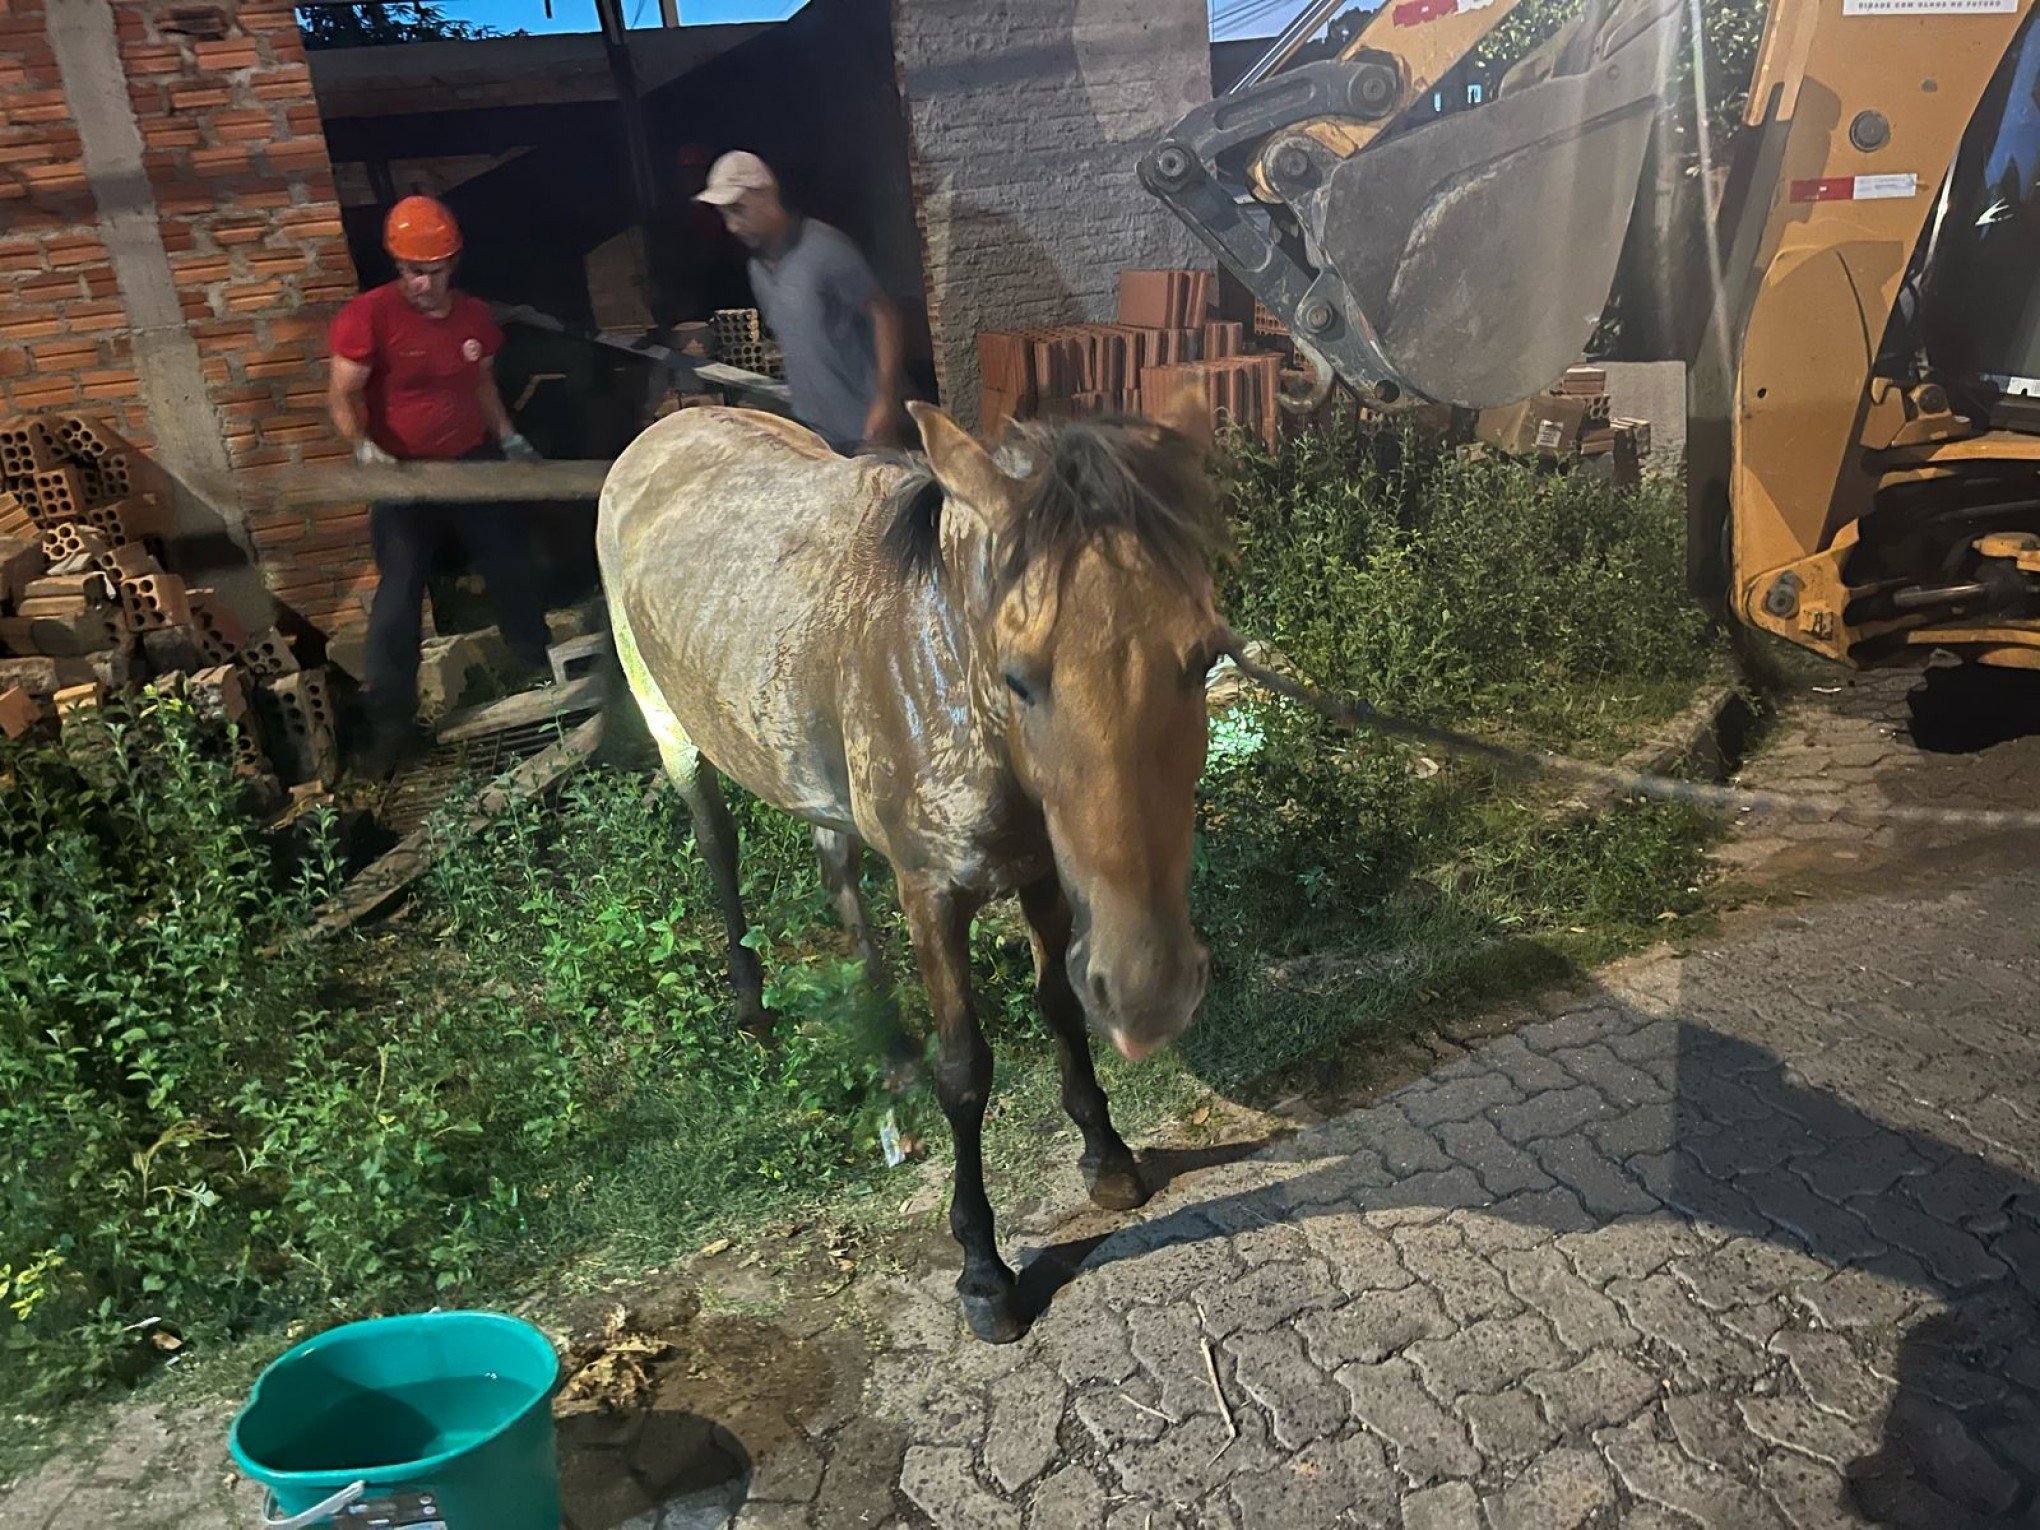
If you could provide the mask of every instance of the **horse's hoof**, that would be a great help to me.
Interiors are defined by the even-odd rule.
[[[1088,1193],[1095,1206],[1105,1210],[1119,1212],[1131,1211],[1144,1205],[1150,1197],[1150,1192],[1135,1166],[1130,1163],[1124,1166],[1094,1171],[1088,1177]]]
[[[760,1005],[747,1005],[740,1002],[737,1009],[736,1023],[739,1030],[746,1034],[759,1039],[766,1039],[773,1033],[778,1021],[778,1014]]]
[[[980,1296],[966,1295],[961,1298],[966,1321],[973,1335],[981,1341],[993,1344],[1004,1344],[1016,1341],[1025,1333],[1027,1325],[1016,1313],[1014,1292],[1008,1291],[996,1296]]]

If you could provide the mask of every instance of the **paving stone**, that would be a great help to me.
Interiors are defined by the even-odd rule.
[[[1818,1157],[1824,1146],[1799,1119],[1779,1113],[1754,1122],[1696,1128],[1690,1119],[1682,1118],[1676,1145],[1708,1175],[1723,1180],[1743,1177]]]
[[[1638,1336],[1617,1307],[1601,1291],[1582,1280],[1555,1245],[1500,1253],[1495,1257],[1511,1291],[1551,1323],[1561,1342],[1570,1350],[1582,1353],[1602,1345],[1627,1346]]]
[[[1738,1476],[1747,1476],[1764,1449],[1761,1441],[1750,1433],[1731,1395],[1723,1391],[1712,1390],[1693,1393],[1676,1393],[1665,1396],[1661,1410],[1672,1437],[1693,1460],[1721,1467]]]
[[[900,1485],[909,1498],[946,1530],[1020,1530],[1022,1522],[1019,1511],[988,1492],[972,1473],[970,1452],[964,1448],[941,1446],[913,1446],[905,1452]]]
[[[764,1502],[746,1502],[728,1522],[729,1530],[808,1530],[813,1522],[811,1510],[806,1503]],[[646,1514],[624,1523],[618,1530],[665,1530],[667,1517],[663,1512]],[[673,1530],[683,1530],[676,1518]]]
[[[1260,1208],[1239,1217],[1232,1233],[1233,1253],[1249,1270],[1273,1262],[1290,1262],[1311,1257],[1312,1251],[1302,1226],[1295,1220],[1268,1221]],[[1214,1216],[1214,1220],[1225,1226],[1225,1218]]]
[[[1502,1248],[1529,1248],[1548,1242],[1555,1236],[1585,1232],[1595,1227],[1595,1219],[1588,1214],[1573,1191],[1555,1186],[1547,1190],[1521,1192],[1486,1207],[1455,1215],[1452,1219],[1475,1250],[1489,1255]]]
[[[1449,1482],[1406,1496],[1402,1502],[1402,1530],[1482,1530],[1482,1520],[1474,1488],[1463,1482]]]
[[[1452,1210],[1487,1207],[1495,1200],[1469,1168],[1456,1166],[1446,1171],[1414,1174],[1390,1188],[1370,1194],[1367,1205],[1373,1225],[1385,1227],[1437,1221]]]
[[[1427,1387],[1438,1397],[1455,1397],[1469,1391],[1497,1393],[1534,1370],[1556,1369],[1570,1358],[1542,1317],[1528,1313],[1514,1317],[1489,1320],[1469,1326],[1448,1337],[1418,1341],[1407,1352],[1422,1374]]]
[[[2025,1186],[2022,1179],[1983,1159],[1959,1155],[1906,1182],[1903,1189],[1922,1209],[1942,1220],[1959,1223],[2006,1211]]]
[[[910,1353],[880,1355],[873,1364],[867,1394],[873,1411],[883,1417],[912,1421],[912,1432],[918,1443],[971,1445],[983,1436],[987,1411],[984,1393],[955,1379],[944,1367],[930,1364],[926,1354]]]
[[[1759,1484],[1795,1530],[1854,1530],[1864,1522],[1849,1497],[1847,1483],[1841,1474],[1798,1455],[1782,1453],[1766,1458],[1759,1469]]]
[[[1625,1167],[1651,1193],[1701,1228],[1711,1225],[1731,1232],[1763,1233],[1770,1224],[1749,1197],[1731,1183],[1708,1174],[1689,1156],[1682,1151],[1656,1155],[1640,1154],[1626,1161]]]
[[[1028,1530],[1097,1530],[1104,1525],[1107,1506],[1106,1493],[1096,1474],[1085,1466],[1071,1463],[1047,1478],[1035,1491],[1027,1515]]]
[[[1743,1397],[1735,1400],[1742,1419],[1752,1433],[1771,1444],[1801,1453],[1839,1469],[1875,1450],[1878,1441],[1873,1430],[1852,1424],[1798,1396]]]
[[[1449,1222],[1400,1229],[1393,1237],[1406,1268],[1437,1294],[1447,1313],[1459,1325],[1493,1316],[1506,1316],[1521,1310],[1522,1303],[1510,1292],[1499,1270],[1469,1247],[1460,1229]]]
[[[1673,1061],[1677,1057],[1681,1027],[1675,1021],[1659,1018],[1625,1032],[1615,1032],[1604,1038],[1604,1043],[1613,1054],[1625,1062],[1640,1066],[1647,1063]]]
[[[2021,1482],[1981,1444],[1955,1413],[1916,1394],[1902,1393],[1894,1403],[1885,1427],[1888,1439],[1897,1442],[1920,1479],[1935,1492],[1968,1510],[1993,1517],[2003,1516],[2021,1494]]]
[[[1618,1278],[1638,1280],[1662,1268],[1674,1258],[1699,1251],[1707,1245],[1695,1231],[1675,1218],[1660,1216],[1620,1218],[1590,1230],[1559,1237],[1556,1245],[1586,1282],[1598,1287]]]
[[[1661,1271],[1640,1281],[1615,1280],[1606,1288],[1638,1333],[1672,1351],[1686,1375],[1709,1386],[1761,1374],[1767,1366],[1762,1354],[1716,1325],[1669,1274]]]
[[[2033,1297],[2040,1298],[2040,1231],[2020,1225],[1994,1240],[1990,1247],[1993,1255],[2005,1263],[2019,1282]]]
[[[1851,1421],[1863,1421],[1876,1417],[1888,1403],[1888,1389],[1866,1366],[1844,1337],[1835,1333],[1788,1330],[1773,1338],[1770,1348],[1785,1357],[1808,1396],[1818,1406]]]
[[[1379,1106],[1361,1113],[1344,1134],[1346,1138],[1374,1155],[1397,1181],[1418,1173],[1443,1171],[1452,1166],[1431,1134],[1416,1127],[1391,1104]]]
[[[1243,1331],[1258,1331],[1293,1323],[1301,1313],[1330,1306],[1339,1299],[1339,1293],[1323,1260],[1312,1259],[1265,1265],[1198,1298],[1207,1329],[1217,1338]]]
[[[1819,1259],[1836,1265],[1865,1259],[1883,1249],[1885,1243],[1854,1213],[1818,1196],[1803,1180],[1786,1169],[1780,1168],[1737,1178],[1735,1187],[1747,1195],[1763,1216],[1798,1235]]]
[[[1525,1386],[1539,1398],[1546,1414],[1560,1434],[1571,1434],[1622,1422],[1660,1396],[1659,1382],[1630,1358],[1604,1350],[1598,1350],[1566,1369],[1532,1372],[1525,1380]]]
[[[990,1389],[991,1415],[983,1446],[984,1465],[991,1477],[1009,1496],[1016,1493],[1051,1465],[1057,1454],[1057,1436],[1068,1392],[1061,1377],[1045,1365],[1033,1365],[1017,1371]]]
[[[1763,1302],[1799,1282],[1817,1281],[1829,1273],[1831,1267],[1792,1248],[1786,1248],[1772,1242],[1744,1237],[1733,1239],[1714,1250],[1674,1258],[1667,1268],[1703,1305],[1716,1312]]]
[[[1162,1305],[1182,1301],[1234,1279],[1241,1268],[1231,1253],[1229,1241],[1219,1236],[1205,1236],[1192,1241],[1176,1242],[1139,1254],[1137,1258],[1120,1262],[1133,1283],[1132,1298],[1145,1305]]]
[[[1619,1162],[1641,1154],[1658,1154],[1671,1151],[1680,1141],[1677,1107],[1671,1102],[1661,1102],[1626,1108],[1608,1119],[1592,1123],[1586,1129],[1588,1135],[1605,1154]]]
[[[1506,1467],[1517,1467],[1535,1458],[1559,1439],[1559,1433],[1545,1419],[1534,1397],[1526,1391],[1512,1391],[1496,1394],[1469,1394],[1456,1400],[1453,1408],[1467,1423],[1475,1448],[1491,1463]]]
[[[1635,1178],[1600,1152],[1584,1134],[1539,1140],[1530,1147],[1542,1167],[1558,1183],[1573,1190],[1591,1215],[1602,1218],[1659,1211],[1661,1203],[1644,1189]]]
[[[1618,1111],[1626,1113],[1644,1106],[1669,1102],[1671,1093],[1655,1076],[1622,1059],[1603,1043],[1558,1051],[1552,1054],[1575,1078],[1596,1088]]]
[[[1207,1337],[1194,1311],[1187,1304],[1153,1309],[1133,1309],[1128,1316],[1132,1348],[1143,1369],[1156,1385],[1160,1410],[1179,1420],[1197,1411],[1214,1409],[1200,1341]]]
[[[799,1436],[793,1436],[775,1445],[754,1463],[749,1490],[751,1499],[762,1502],[807,1503],[815,1497],[822,1479],[824,1464],[823,1457],[809,1441]]]
[[[1520,1146],[1575,1132],[1592,1122],[1612,1118],[1614,1109],[1592,1088],[1574,1083],[1569,1087],[1550,1089],[1532,1096],[1521,1104],[1501,1108],[1490,1113],[1490,1118],[1504,1137]]]
[[[1546,1188],[1553,1182],[1532,1157],[1506,1140],[1489,1121],[1479,1119],[1445,1124],[1436,1132],[1448,1155],[1474,1172],[1491,1196],[1508,1197],[1520,1191]]]
[[[1931,1277],[1907,1255],[1888,1253],[1879,1257],[1876,1272],[1854,1267],[1837,1271],[1823,1280],[1803,1282],[1793,1288],[1792,1301],[1807,1310],[1821,1327],[1834,1330],[1890,1331],[1921,1306],[1922,1292],[1931,1282]]]
[[[1481,1469],[1481,1457],[1473,1446],[1461,1420],[1443,1408],[1424,1390],[1408,1360],[1392,1359],[1376,1364],[1358,1363],[1341,1367],[1334,1377],[1352,1399],[1352,1412],[1375,1434],[1391,1442],[1396,1469],[1406,1480],[1419,1485],[1435,1477],[1470,1477]]]
[[[1456,1326],[1445,1312],[1438,1296],[1427,1287],[1414,1284],[1403,1289],[1371,1296],[1332,1309],[1308,1314],[1296,1325],[1316,1362],[1328,1370],[1355,1361],[1372,1363],[1399,1352],[1417,1340],[1442,1337],[1455,1331]]]
[[[1678,1096],[1682,1111],[1723,1126],[1747,1126],[1763,1120],[1773,1113],[1772,1108],[1759,1094],[1742,1081],[1706,1064],[1709,1045],[1703,1032],[1690,1033],[1685,1042],[1687,1067],[1680,1080]]]
[[[1793,1320],[1793,1315],[1782,1300],[1775,1298],[1756,1306],[1730,1308],[1716,1313],[1716,1319],[1724,1329],[1756,1350],[1768,1349],[1770,1340]]]
[[[2006,1272],[2004,1264],[1989,1255],[1979,1241],[1969,1233],[1889,1197],[1860,1207],[1871,1235],[1920,1259],[1939,1280],[1960,1291],[2003,1277]]]
[[[1335,1440],[1321,1440],[1294,1457],[1267,1470],[1240,1476],[1231,1483],[1230,1493],[1240,1512],[1242,1529],[1383,1523],[1392,1512],[1398,1485],[1388,1470],[1380,1443],[1357,1432]]]
[[[1754,1530],[1783,1525],[1783,1519],[1769,1501],[1722,1470],[1695,1461],[1671,1442],[1656,1438],[1647,1414],[1620,1428],[1602,1431],[1594,1437],[1606,1459],[1630,1494],[1720,1530]]]
[[[1604,1040],[1607,1036],[1632,1030],[1637,1022],[1620,1008],[1609,1004],[1593,1004],[1568,1010],[1547,1022],[1527,1027],[1519,1033],[1531,1050],[1549,1053],[1565,1049],[1574,1049]]]
[[[1029,1339],[1039,1353],[1073,1386],[1094,1382],[1122,1382],[1132,1375],[1137,1367],[1130,1346],[1124,1319],[1099,1289],[1080,1279],[1064,1290],[1035,1323]]]
[[[1138,1450],[1158,1439],[1172,1426],[1170,1416],[1158,1410],[1153,1400],[1134,1397],[1131,1388],[1108,1385],[1077,1391],[1071,1409],[1100,1451],[1109,1456],[1117,1452]]]
[[[1405,1118],[1418,1128],[1432,1128],[1447,1123],[1465,1122],[1479,1117],[1495,1107],[1519,1104],[1524,1094],[1501,1072],[1490,1070],[1457,1081],[1402,1090],[1395,1101]]]
[[[873,1418],[853,1418],[832,1438],[814,1513],[817,1530],[880,1525],[893,1516],[893,1487],[899,1476],[905,1445],[902,1432]]]
[[[1201,1414],[1165,1431],[1161,1438],[1144,1450],[1120,1452],[1111,1463],[1126,1492],[1164,1504],[1193,1504],[1234,1478],[1270,1469],[1283,1458],[1262,1438],[1260,1419],[1250,1411],[1238,1416],[1239,1437],[1230,1437],[1220,1418]]]
[[[1311,1249],[1323,1258],[1339,1288],[1352,1296],[1407,1287],[1414,1278],[1402,1264],[1394,1242],[1386,1232],[1369,1224],[1362,1215],[1342,1211],[1313,1216],[1304,1221],[1303,1231]]]
[[[1306,1357],[1301,1340],[1293,1331],[1235,1335],[1224,1347],[1232,1354],[1236,1381],[1269,1413],[1274,1440],[1286,1449],[1295,1451],[1342,1428],[1349,1420],[1345,1395]]]
[[[1594,1451],[1562,1448],[1542,1456],[1510,1484],[1486,1499],[1484,1505],[1492,1530],[1574,1530],[1578,1527],[1600,1523],[1617,1501],[1608,1467]]]
[[[1499,1038],[1482,1049],[1478,1055],[1503,1073],[1517,1089],[1526,1095],[1567,1087],[1575,1082],[1570,1074],[1556,1061],[1529,1048],[1520,1032]]]
[[[1931,1167],[1900,1133],[1880,1131],[1870,1137],[1832,1148],[1796,1166],[1820,1196],[1832,1200],[1883,1195],[1907,1177],[1927,1174]]]

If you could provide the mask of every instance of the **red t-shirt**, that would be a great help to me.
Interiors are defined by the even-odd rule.
[[[501,349],[503,336],[483,301],[453,292],[451,310],[444,318],[425,315],[406,302],[395,282],[362,293],[342,308],[330,327],[330,344],[335,355],[372,367],[366,391],[368,435],[399,460],[458,458],[484,443],[491,434],[478,398],[484,363]]]

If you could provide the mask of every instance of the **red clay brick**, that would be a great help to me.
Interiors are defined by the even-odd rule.
[[[232,105],[233,100],[232,91],[218,86],[186,86],[172,88],[170,92],[171,109],[178,112],[193,112]]]

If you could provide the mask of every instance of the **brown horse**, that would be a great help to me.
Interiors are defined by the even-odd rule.
[[[1207,747],[1203,679],[1226,641],[1208,568],[1225,534],[1202,464],[1209,445],[1201,404],[1187,399],[1163,418],[1024,429],[997,460],[938,409],[914,406],[928,464],[836,456],[810,433],[771,416],[721,409],[686,410],[649,429],[618,460],[602,491],[597,543],[619,660],[694,823],[722,897],[741,1022],[764,1024],[760,977],[737,892],[734,832],[715,771],[811,824],[836,904],[876,982],[885,984],[856,872],[865,845],[891,863],[939,1034],[936,1090],[956,1143],[951,1225],[965,1256],[958,1288],[973,1332],[1003,1342],[1022,1332],[1013,1275],[997,1254],[979,1147],[993,1061],[973,1011],[967,935],[976,912],[993,897],[1016,891],[1031,929],[1040,1009],[1059,1041],[1063,1104],[1084,1135],[1082,1165],[1098,1205],[1130,1210],[1148,1195],[1092,1070],[1085,1015],[1131,1060],[1181,1033],[1203,996],[1209,966],[1187,908],[1196,784]]]

